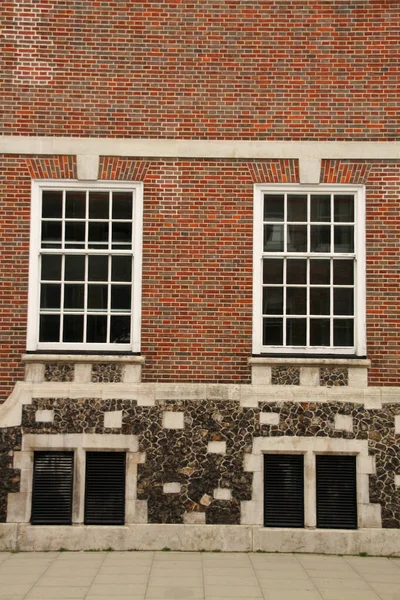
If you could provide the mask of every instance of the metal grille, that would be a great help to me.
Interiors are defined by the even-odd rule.
[[[72,508],[73,476],[74,456],[73,452],[34,452],[34,466],[32,500],[32,508],[31,523],[35,525],[43,524],[50,525],[67,525],[72,523]]]
[[[316,463],[317,509],[317,527],[322,528],[345,529],[357,529],[357,523],[356,474],[356,456],[323,455],[316,456]]]
[[[86,452],[86,476],[85,499],[85,524],[116,525],[123,525],[125,518],[125,470],[126,454],[122,452]]]
[[[279,454],[275,455],[267,454],[264,457],[264,526],[273,527],[295,527],[299,528],[304,527],[304,459],[303,455],[297,455]]]

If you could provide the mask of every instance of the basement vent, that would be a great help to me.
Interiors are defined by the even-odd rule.
[[[70,525],[72,522],[72,504],[73,482],[74,452],[34,452],[34,465],[32,499],[32,507],[31,524],[36,525]]]
[[[304,455],[275,454],[264,454],[264,526],[269,527],[293,527],[300,528],[304,527]]]
[[[123,525],[125,520],[125,470],[126,454],[123,452],[86,452],[86,476],[85,499],[85,524],[112,525]]]
[[[330,455],[316,455],[316,462],[317,509],[317,528],[346,529],[357,529],[357,524],[356,475],[356,456]]]

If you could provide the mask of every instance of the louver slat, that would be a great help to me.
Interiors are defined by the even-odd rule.
[[[121,452],[88,452],[86,455],[86,477],[85,500],[85,524],[116,525],[123,525],[125,520],[125,453]]]
[[[345,529],[357,529],[357,523],[356,472],[356,456],[321,455],[316,456],[316,468],[317,476],[316,480],[317,488],[317,528]]]
[[[34,468],[32,498],[32,506],[31,523],[34,525],[44,524],[49,525],[68,525],[72,523],[72,508],[73,474],[74,456],[73,452],[35,452],[34,457]]]
[[[266,454],[264,457],[264,526],[269,527],[293,527],[300,528],[304,527],[304,459],[303,455],[294,455],[280,454],[276,455]]]

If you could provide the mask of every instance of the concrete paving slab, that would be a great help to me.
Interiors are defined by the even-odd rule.
[[[244,587],[238,586],[210,585],[205,585],[205,590],[206,598],[213,596],[223,598],[241,598],[249,596],[253,598],[263,598],[262,589],[258,586],[248,586]]]
[[[153,587],[149,586],[146,592],[145,598],[153,600],[179,600],[204,599],[204,591],[202,587],[171,587],[161,586],[163,587],[155,586]]]
[[[345,590],[324,590],[320,592],[323,600],[380,600],[379,596],[372,591],[360,590]],[[390,600],[394,600],[393,598]]]
[[[306,591],[302,590],[298,591],[290,590],[272,590],[267,592],[264,596],[265,600],[322,600],[322,596],[316,591]]]
[[[88,591],[89,587],[74,587],[68,586],[68,588],[64,587],[44,587],[36,585],[26,596],[26,600],[47,600],[50,598],[58,598],[59,600],[67,598],[69,599],[78,600],[84,599]]]
[[[132,584],[113,583],[111,584],[93,584],[88,591],[88,593],[109,598],[114,598],[114,596],[122,596],[143,595],[145,594],[147,585],[142,583]]]

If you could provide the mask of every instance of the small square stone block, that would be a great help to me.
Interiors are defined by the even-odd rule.
[[[260,413],[260,424],[269,425],[278,425],[279,423],[279,413],[267,413],[264,412]]]
[[[209,441],[208,444],[207,449],[207,453],[222,454],[226,454],[226,441]]]
[[[184,429],[184,412],[175,412],[167,411],[163,413],[163,418],[162,420],[163,428],[168,429]]]
[[[107,428],[121,428],[122,426],[122,411],[110,411],[104,413],[104,427]]]
[[[191,512],[185,512],[183,515],[183,520],[184,524],[205,524],[206,522],[206,518],[205,512],[198,512],[195,511]]]
[[[163,492],[167,494],[173,494],[180,493],[181,491],[181,484],[178,482],[172,482],[168,483],[163,484]]]
[[[35,421],[39,423],[52,423],[54,420],[54,411],[52,410],[37,410],[35,414]]]
[[[400,415],[396,415],[395,418],[395,434],[400,434]]]
[[[216,488],[213,493],[214,499],[219,500],[231,500],[232,494],[231,490],[226,488]]]
[[[400,487],[400,475],[395,475],[395,483],[396,487]]]
[[[334,425],[336,430],[346,431],[349,432],[353,432],[353,420],[352,416],[348,415],[346,415],[336,414],[334,420]]]

